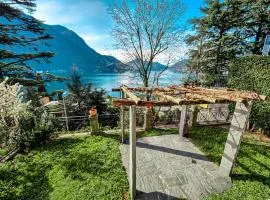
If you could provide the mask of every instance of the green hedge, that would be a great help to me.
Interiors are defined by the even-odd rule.
[[[229,65],[229,72],[228,85],[229,87],[244,90],[254,91],[264,95],[270,96],[270,57],[266,56],[261,56],[255,55],[257,56],[249,56],[238,58],[232,61]],[[263,132],[270,133],[270,100],[262,102],[255,102],[252,109],[250,120],[250,122],[255,123],[257,127],[262,128]]]

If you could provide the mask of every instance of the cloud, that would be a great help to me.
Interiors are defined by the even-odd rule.
[[[186,54],[187,50],[187,46],[185,45],[183,45],[180,47],[164,53],[157,56],[154,61],[166,65],[169,63],[169,65],[171,65],[187,57]],[[134,57],[128,55],[124,50],[118,49],[99,49],[101,50],[97,50],[97,52],[103,55],[108,55],[116,57],[116,58],[124,63],[126,63],[134,59]]]
[[[107,6],[106,2],[99,0],[56,0],[37,0],[37,6],[36,11],[33,16],[41,20],[50,25],[59,24],[65,26],[78,34],[85,40],[88,45],[97,50],[106,47],[111,44],[110,31],[113,23],[111,18],[107,11]]]
[[[75,32],[84,39],[89,46],[94,49],[98,52],[105,55],[111,55],[117,58],[123,62],[127,62],[131,60],[123,50],[113,49],[113,39],[111,36],[110,32],[113,26],[113,22],[110,15],[107,12],[107,8],[110,0],[42,0],[37,0],[37,8],[34,16],[48,24],[59,24],[67,27]],[[177,61],[185,56],[186,46],[181,46],[177,50],[166,53],[157,57],[156,61],[165,64],[167,63],[169,54],[172,58],[171,62]]]
[[[57,0],[59,1],[51,0],[37,0],[37,7],[36,11],[33,15],[37,18],[45,21],[45,23],[52,24],[60,24],[64,25],[69,24],[74,24],[78,23],[82,24],[89,23],[87,24],[101,25],[100,23],[104,23],[102,25],[107,25],[111,22],[108,18],[107,11],[107,5],[101,1],[95,0],[79,0],[75,1],[65,0]]]

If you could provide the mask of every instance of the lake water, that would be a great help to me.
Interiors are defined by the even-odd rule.
[[[118,88],[121,84],[125,84],[129,86],[141,86],[141,82],[138,77],[136,79],[133,74],[129,73],[120,73],[122,74],[114,73],[103,73],[101,74],[97,74],[89,76],[84,76],[81,80],[85,83],[91,83],[93,88],[97,88],[98,89],[103,88],[109,95],[113,96],[117,96],[120,94],[118,93],[112,92],[112,88]],[[182,81],[184,77],[184,75],[179,73],[175,73],[170,71],[163,73],[159,80],[159,85],[163,86],[180,84]],[[67,90],[66,83],[64,82],[62,83],[49,83],[48,82],[47,87],[49,91],[58,90]]]

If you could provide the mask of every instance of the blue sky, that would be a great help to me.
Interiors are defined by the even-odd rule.
[[[109,54],[121,58],[117,51],[113,47],[112,39],[110,33],[113,26],[113,22],[110,16],[107,12],[107,8],[110,0],[43,0],[37,0],[37,8],[34,16],[48,24],[55,25],[55,24],[62,25],[74,31],[82,37],[87,43],[87,44],[98,52],[104,54]],[[186,11],[184,17],[185,21],[192,18],[200,15],[199,9],[203,4],[204,0],[183,0],[183,2],[186,6]]]

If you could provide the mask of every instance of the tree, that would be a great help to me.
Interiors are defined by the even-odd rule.
[[[123,50],[130,60],[134,61],[134,70],[139,76],[145,87],[149,87],[149,82],[153,75],[152,70],[154,60],[160,55],[166,52],[171,52],[174,48],[179,47],[183,33],[183,29],[180,20],[184,12],[184,7],[181,0],[136,0],[131,3],[127,0],[124,0],[119,3],[115,3],[110,7],[109,11],[115,22],[115,26],[113,30],[113,35],[115,39],[117,48]]]
[[[91,84],[86,84],[82,83],[81,76],[78,71],[74,70],[71,76],[71,78],[67,85],[69,91],[69,95],[67,99],[68,101],[69,107],[73,109],[76,113],[80,114],[87,115],[90,108],[95,107],[97,108],[99,114],[103,113],[105,112],[107,108],[107,104],[104,95],[105,97],[105,92],[102,88],[102,90],[96,90],[92,91],[92,89]]]
[[[256,92],[263,95],[270,96],[270,86],[269,88],[270,82],[270,56],[254,55],[251,56],[245,56],[232,60],[229,65],[229,72],[228,83],[229,87],[234,88],[241,90],[255,91]],[[266,101],[262,101],[254,102],[251,112],[250,121],[253,127],[261,128],[261,130],[269,135],[270,133],[270,100],[267,99]]]
[[[194,19],[190,22],[193,24],[195,30],[195,34],[189,35],[186,40],[188,44],[194,47],[190,50],[191,64],[191,69],[195,69],[196,73],[203,73],[204,77],[204,84],[210,86],[222,86],[226,84],[226,74],[228,61],[243,53],[241,46],[242,40],[239,28],[242,26],[244,16],[242,8],[242,1],[236,0],[235,1],[229,0],[222,1],[216,0],[208,0],[206,6],[200,9],[204,15],[199,19]]]
[[[262,52],[262,50],[264,43],[265,38],[268,33],[269,35],[270,25],[270,1],[268,0],[245,0],[242,4],[243,9],[245,13],[245,17],[243,31],[244,38],[247,44],[246,43],[247,49],[248,49],[254,54],[260,55]]]
[[[49,62],[49,58],[51,58],[54,54],[51,52],[42,52],[38,51],[38,45],[44,45],[46,40],[51,39],[50,35],[46,34],[41,22],[30,15],[26,15],[24,11],[30,14],[34,11],[36,5],[34,0],[2,0],[0,3],[0,43],[1,47],[0,52],[0,80],[5,77],[9,77],[9,81],[13,83],[18,82],[23,85],[38,85],[39,83],[36,78],[36,74],[33,70],[29,65],[29,61],[34,61],[38,64],[42,62],[42,61]],[[17,49],[20,47],[26,47],[33,53],[19,52]],[[58,79],[46,73],[47,80],[53,80]]]

